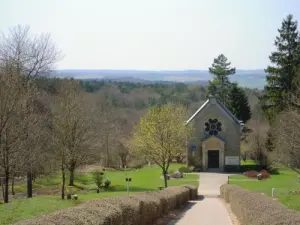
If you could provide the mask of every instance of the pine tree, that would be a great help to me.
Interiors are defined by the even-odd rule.
[[[279,34],[276,38],[275,43],[277,50],[268,57],[273,65],[268,67],[265,71],[268,75],[266,76],[267,84],[265,87],[265,93],[261,100],[263,101],[263,107],[264,111],[271,121],[277,113],[283,110],[289,103],[286,97],[297,88],[295,84],[297,67],[299,66],[300,62],[300,39],[299,34],[297,30],[297,21],[294,21],[292,15],[288,15],[283,21],[280,29],[278,29]]]
[[[248,99],[246,95],[244,90],[237,85],[236,83],[232,83],[231,86],[228,96],[228,102],[227,106],[230,111],[240,120],[242,120],[245,124],[251,117],[251,110],[249,104]]]
[[[226,103],[228,92],[230,86],[230,82],[228,76],[234,74],[235,74],[235,68],[230,68],[231,62],[228,62],[228,59],[222,54],[221,54],[216,58],[215,58],[211,68],[209,68],[209,72],[214,75],[213,80],[213,81],[209,83],[209,85],[208,90],[209,94],[214,95],[217,97],[226,105]]]

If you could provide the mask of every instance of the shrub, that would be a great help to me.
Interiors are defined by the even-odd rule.
[[[241,224],[248,225],[267,225],[271,224],[282,225],[293,225],[300,224],[300,214],[293,210],[289,209],[280,203],[275,201],[270,198],[259,193],[255,193],[244,189],[238,186],[225,184],[221,188],[221,196],[225,201],[230,203],[233,212],[240,220]]]
[[[238,166],[234,165],[225,165],[224,167],[224,171],[227,172],[240,172],[242,173],[248,171],[260,171],[264,169],[267,169],[267,166],[257,165],[242,165]]]
[[[92,172],[93,180],[97,187],[97,191],[98,193],[102,185],[104,177],[104,172],[101,171],[97,169],[93,171]]]
[[[244,172],[244,175],[250,178],[257,178],[257,175],[260,174],[261,174],[263,179],[266,179],[270,177],[270,175],[267,171],[263,169],[264,170],[259,171],[261,172],[255,171],[250,171]]]
[[[76,193],[77,189],[76,187],[72,186],[67,186],[66,189],[67,194],[74,195]]]
[[[243,173],[245,174],[244,175],[250,178],[257,178],[257,175],[260,173],[257,171],[247,171]]]
[[[106,179],[104,183],[104,188],[107,189],[110,187],[111,183],[111,181],[107,179]]]
[[[61,225],[59,224],[69,225],[73,224],[80,225],[92,224],[105,225],[150,225],[164,213],[181,206],[190,199],[190,190],[194,190],[197,188],[192,186],[187,187],[181,186],[179,187],[172,187],[160,191],[140,193],[129,197],[116,197],[93,200],[91,200],[76,207],[62,210],[46,215],[37,217],[17,223],[19,225]]]
[[[188,167],[180,167],[178,171],[181,173],[188,173],[192,172],[192,169]]]
[[[270,173],[269,175],[268,171],[263,169],[263,170],[260,171],[260,173],[264,179],[270,178]]]
[[[198,193],[198,187],[194,185],[182,185],[185,187],[189,189],[189,198],[190,200],[194,200],[197,199]]]

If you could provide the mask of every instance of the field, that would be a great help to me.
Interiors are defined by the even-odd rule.
[[[7,204],[0,204],[0,224],[3,225],[35,216],[74,206],[88,200],[98,198],[121,195],[127,195],[125,178],[126,176],[124,171],[106,171],[105,175],[111,182],[111,188],[107,191],[102,192],[98,194],[94,191],[95,186],[93,182],[91,173],[77,173],[75,177],[75,185],[84,189],[82,190],[77,188],[78,200],[61,200],[58,192],[54,194],[42,195],[35,196],[31,199],[22,199],[14,200]],[[137,170],[127,171],[127,177],[131,177],[132,181],[130,184],[130,192],[137,192],[157,190],[164,184],[161,178],[161,171],[159,167],[153,165],[152,167],[147,167]],[[59,190],[60,184],[60,178],[57,174],[39,179],[34,184],[35,190],[46,193],[51,191]],[[192,174],[187,174],[184,179],[169,180],[169,186],[173,186],[185,184],[198,184],[198,175]],[[25,192],[25,185],[16,186],[17,192]],[[170,170],[176,170],[183,165],[178,164],[172,164]]]
[[[290,208],[300,211],[300,183],[298,179],[299,174],[291,169],[289,168],[278,168],[278,174],[272,174],[270,178],[265,180],[259,181],[257,179],[249,178],[243,175],[234,175],[230,177],[229,183],[238,185],[244,188],[257,192],[263,193],[268,196],[272,197],[272,188],[275,188],[275,199],[279,201],[284,204]],[[291,192],[294,192],[298,190],[298,194],[292,196]]]

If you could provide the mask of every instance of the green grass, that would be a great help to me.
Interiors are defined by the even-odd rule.
[[[300,195],[292,196],[289,195],[289,191],[294,190],[300,190],[300,184],[298,181],[298,176],[299,174],[292,170],[288,168],[279,168],[279,174],[272,174],[270,179],[259,181],[252,178],[248,178],[242,175],[235,175],[231,176],[229,180],[230,184],[235,184],[252,191],[263,193],[271,197],[272,195],[272,188],[275,188],[275,198],[282,203],[289,207],[300,211]]]
[[[249,160],[243,161],[242,159],[241,164],[242,165],[256,165],[256,164],[255,160]]]
[[[31,199],[14,200],[7,204],[0,204],[0,225],[8,224],[35,216],[74,206],[91,199],[94,199],[113,196],[127,195],[125,177],[131,177],[132,181],[130,184],[130,192],[136,192],[158,190],[158,187],[164,186],[164,181],[160,178],[161,174],[161,169],[157,166],[153,165],[152,167],[146,167],[141,169],[129,171],[125,173],[124,171],[108,171],[104,173],[106,177],[111,180],[111,186],[110,190],[98,194],[94,191],[90,191],[78,190],[77,194],[79,198],[77,201],[73,200],[61,200],[59,194],[55,195],[44,195],[36,196]],[[54,174],[56,175],[44,177],[36,181],[34,184],[34,189],[52,189],[59,188],[61,182],[59,174]],[[77,173],[75,177],[75,184],[82,187],[91,189],[96,187],[93,182],[91,173]],[[168,186],[175,186],[185,184],[193,184],[198,185],[198,175],[192,174],[187,174],[184,179],[168,180]],[[17,192],[25,192],[25,185],[16,186]],[[177,164],[172,164],[170,170],[176,170],[183,165]]]

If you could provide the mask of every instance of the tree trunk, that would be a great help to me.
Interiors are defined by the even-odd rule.
[[[5,180],[4,184],[5,182],[4,186],[5,184],[4,191],[4,203],[8,203],[9,199],[8,197],[9,195],[9,174],[7,171],[5,174]]]
[[[65,171],[64,166],[63,164],[61,168],[62,176],[62,182],[61,197],[63,199],[65,199]]]
[[[74,170],[76,170],[72,167],[70,167],[69,172],[70,173],[69,186],[74,186]]]
[[[0,182],[2,193],[2,197],[4,201],[5,196],[4,185],[4,179],[0,178]]]
[[[110,157],[109,146],[108,135],[106,135],[106,158],[107,156],[106,161],[106,167],[109,168],[110,166]]]
[[[125,168],[125,167],[127,163],[126,164],[126,160],[127,162],[126,157],[123,156],[119,158],[121,158],[121,167],[124,168]]]
[[[14,174],[12,177],[12,181],[11,188],[12,195],[15,195],[14,184],[15,178]]]
[[[163,173],[164,181],[165,188],[167,188],[168,184],[167,183],[167,173],[166,169],[163,169]]]
[[[27,198],[32,198],[32,175],[31,171],[28,171],[27,174]]]

